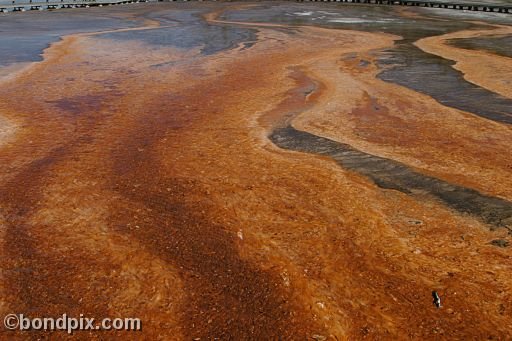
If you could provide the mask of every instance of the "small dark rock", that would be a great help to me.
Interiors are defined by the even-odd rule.
[[[497,240],[492,240],[491,243],[492,245],[503,248],[506,247],[508,247],[510,243],[506,240],[502,239],[495,239]]]
[[[442,307],[441,303],[441,299],[437,291],[432,291],[433,303],[437,308],[441,308]]]

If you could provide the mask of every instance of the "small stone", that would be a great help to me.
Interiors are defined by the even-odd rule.
[[[285,286],[290,286],[290,280],[287,272],[285,271],[281,273],[281,277],[283,281]]]
[[[442,307],[441,303],[441,299],[437,291],[432,291],[433,303],[437,308],[441,308]]]
[[[501,239],[495,239],[497,240],[492,240],[491,243],[492,245],[503,248],[509,246],[509,242],[507,240]]]

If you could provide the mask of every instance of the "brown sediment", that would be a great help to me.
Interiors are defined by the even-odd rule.
[[[33,63],[17,63],[10,65],[1,67],[0,70],[0,82],[2,82],[15,77],[16,73],[17,74],[27,67]]]
[[[453,67],[464,74],[464,78],[473,83],[497,93],[508,98],[512,98],[512,88],[510,82],[512,78],[512,60],[506,57],[497,55],[487,51],[471,50],[454,47],[447,42],[452,39],[484,37],[500,34],[512,34],[512,27],[495,25],[497,26],[491,29],[477,30],[468,30],[449,33],[444,35],[424,38],[419,40],[414,44],[426,52],[431,53],[456,62]]]
[[[476,189],[490,195],[512,200],[509,157],[496,158],[495,155],[509,155],[508,142],[511,138],[512,131],[507,125],[485,120],[468,113],[444,106],[430,97],[406,88],[378,80],[376,76],[379,70],[375,62],[375,57],[367,52],[362,52],[354,56],[347,56],[341,60],[325,59],[310,67],[312,79],[325,84],[330,93],[320,97],[319,102],[315,107],[304,111],[294,122],[295,128],[349,144],[357,149],[376,155],[396,160],[423,170],[424,173],[467,187]],[[360,65],[362,60],[370,62],[365,66]]]
[[[95,152],[97,134],[112,118],[101,113],[109,106],[124,106],[131,100],[116,98],[119,94],[102,94],[101,102],[110,104],[87,110],[85,97],[78,98],[82,111],[69,107],[69,100],[58,106],[60,113],[71,112],[71,116],[62,115],[62,125],[69,123],[73,128],[61,138],[63,145],[53,140],[57,147],[45,146],[45,156],[29,164],[3,187],[3,198],[7,219],[7,233],[5,247],[13,264],[6,265],[8,269],[22,269],[27,271],[7,271],[8,295],[19,299],[8,302],[10,306],[37,314],[56,314],[61,310],[77,314],[80,309],[91,315],[106,316],[113,303],[101,298],[95,304],[94,296],[116,297],[116,290],[105,290],[105,286],[114,288],[119,278],[112,274],[112,268],[120,273],[119,263],[107,257],[116,252],[127,252],[127,248],[119,247],[99,257],[88,257],[88,243],[73,240],[73,233],[84,238],[92,233],[85,233],[94,223],[103,225],[108,218],[107,226],[95,227],[95,231],[107,233],[106,241],[95,240],[96,252],[107,248],[113,230],[131,236],[133,230],[149,224],[152,229],[133,236],[159,260],[170,263],[169,267],[175,266],[186,287],[175,296],[185,296],[185,302],[180,302],[181,326],[166,329],[174,336],[183,328],[185,334],[196,337],[251,335],[255,337],[274,334],[283,336],[304,335],[314,332],[313,324],[304,324],[305,319],[288,299],[289,293],[283,290],[280,277],[239,258],[235,243],[236,237],[222,226],[208,221],[203,217],[209,205],[191,206],[182,200],[184,195],[191,196],[200,188],[192,182],[171,176],[167,181],[153,183],[145,176],[141,179],[144,187],[133,193],[138,177],[148,169],[158,169],[159,162],[152,159],[150,150],[175,124],[182,125],[192,118],[187,109],[183,109],[183,117],[168,117],[168,111],[160,108],[161,103],[174,107],[174,115],[178,115],[177,109],[185,103],[198,102],[193,98],[205,90],[198,86],[192,87],[189,94],[179,95],[178,100],[166,99],[157,93],[144,94],[145,87],[130,93],[137,97],[136,104],[145,97],[143,111],[148,113],[135,118],[135,128],[130,126],[132,117],[123,118],[123,111],[118,108],[120,126],[126,121],[124,131],[110,133],[114,147],[111,181],[104,184],[105,164],[94,165],[103,160],[104,155],[91,159],[88,155]],[[56,67],[65,68],[66,60],[78,53],[77,45],[83,48],[85,41],[79,37],[69,37],[53,47],[49,58],[18,80],[18,88],[31,81],[30,77],[37,74],[42,87],[48,90],[44,74],[52,80]],[[73,200],[102,216],[101,207],[108,206],[108,216],[104,221],[91,214],[69,226],[74,232],[63,231],[58,224],[66,222],[66,211],[56,207],[60,201]],[[101,205],[91,205],[88,198],[117,197],[116,193],[124,198],[122,205],[114,205],[108,200]],[[85,166],[93,178],[87,181],[79,176]],[[92,188],[73,186],[77,182],[96,182]],[[159,98],[158,106],[148,104],[149,98]],[[40,187],[51,191],[49,197],[40,192]],[[128,87],[121,78],[112,77],[111,81],[117,81]],[[100,75],[92,72],[82,82]],[[24,192],[17,192],[17,188],[24,181]],[[70,242],[73,246],[71,250],[61,246]],[[76,283],[90,283],[85,287],[76,287]],[[62,293],[66,293],[64,298],[54,302]],[[36,123],[48,124],[39,117]],[[143,224],[137,221],[137,215],[144,219]],[[67,72],[66,77],[73,77],[74,72]],[[66,269],[54,274],[52,269]],[[75,98],[70,92],[64,98]],[[45,103],[56,103],[49,97]],[[53,179],[49,174],[62,174]],[[78,84],[74,84],[73,90],[78,91]],[[118,139],[122,141],[117,152]],[[134,216],[126,214],[134,210]],[[91,272],[93,279],[86,277]],[[148,149],[141,155],[141,149]],[[159,333],[154,326],[153,333]]]
[[[295,35],[260,26],[257,43],[249,49],[237,49],[206,56],[173,49],[152,49],[137,43],[100,40],[91,35],[65,39],[48,50],[42,63],[0,88],[2,112],[23,123],[13,142],[0,148],[0,160],[10,163],[9,169],[0,169],[2,257],[9,260],[2,265],[1,312],[19,311],[34,316],[85,314],[96,318],[136,316],[144,320],[142,333],[77,333],[78,338],[124,337],[130,339],[193,339],[230,338],[239,339],[372,338],[507,338],[510,330],[510,248],[499,249],[489,244],[491,239],[508,238],[502,229],[491,231],[479,220],[455,213],[437,201],[417,199],[395,191],[382,191],[365,177],[337,166],[326,158],[281,150],[266,138],[273,128],[290,122],[290,114],[302,113],[292,123],[305,129],[343,141],[440,173],[458,169],[442,159],[475,147],[474,155],[490,151],[490,145],[451,145],[461,141],[460,132],[477,137],[476,125],[497,133],[494,148],[502,154],[510,136],[506,127],[443,107],[411,91],[375,80],[375,66],[360,67],[358,57],[373,62],[370,51],[392,44],[394,36],[313,28],[297,28]],[[484,155],[491,176],[505,182],[500,161]],[[150,66],[186,56],[195,56],[189,64],[156,69]],[[476,164],[466,153],[455,160],[475,172]],[[445,308],[435,309],[430,291],[439,290]],[[447,123],[433,115],[425,119],[424,107],[439,109]],[[476,179],[491,192],[500,190],[481,174]],[[438,150],[438,155],[420,155],[420,151]],[[348,52],[356,52],[357,59],[342,58]],[[36,334],[17,335],[28,339]],[[413,137],[426,136],[418,143]]]

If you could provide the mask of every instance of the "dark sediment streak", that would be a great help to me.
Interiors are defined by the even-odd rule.
[[[448,40],[449,44],[455,47],[472,50],[480,50],[492,53],[501,56],[512,58],[512,35],[500,35],[496,36],[490,36],[474,38],[466,38],[452,39]]]
[[[272,142],[280,148],[303,152],[328,156],[335,160],[342,167],[359,173],[368,177],[374,181],[377,186],[386,189],[393,189],[409,194],[429,194],[439,199],[447,205],[459,212],[476,216],[486,223],[500,227],[506,227],[512,234],[512,203],[502,199],[485,195],[475,190],[448,183],[442,180],[419,173],[399,162],[365,153],[354,148],[349,145],[311,134],[307,132],[297,130],[291,126],[273,130],[269,137]]]
[[[430,96],[445,106],[451,107],[499,122],[512,124],[512,100],[466,81],[462,73],[451,66],[455,63],[445,59],[425,52],[410,44],[399,44],[396,48],[392,49],[381,58],[381,64],[392,64],[392,67],[381,72],[378,76],[382,80],[398,84]]]

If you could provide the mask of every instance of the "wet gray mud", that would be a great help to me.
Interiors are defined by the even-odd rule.
[[[447,40],[449,44],[455,47],[472,50],[479,50],[506,57],[512,58],[512,35],[498,35],[494,36],[490,36],[475,38],[464,38]]]
[[[439,199],[449,207],[461,213],[477,217],[486,223],[498,227],[506,227],[512,235],[512,203],[502,199],[485,195],[475,190],[456,185],[422,174],[399,162],[360,151],[349,145],[311,134],[304,131],[300,131],[289,125],[285,127],[275,129],[269,136],[270,140],[280,148],[330,157],[344,168],[369,177],[379,188],[396,190],[411,195],[431,195]]]

